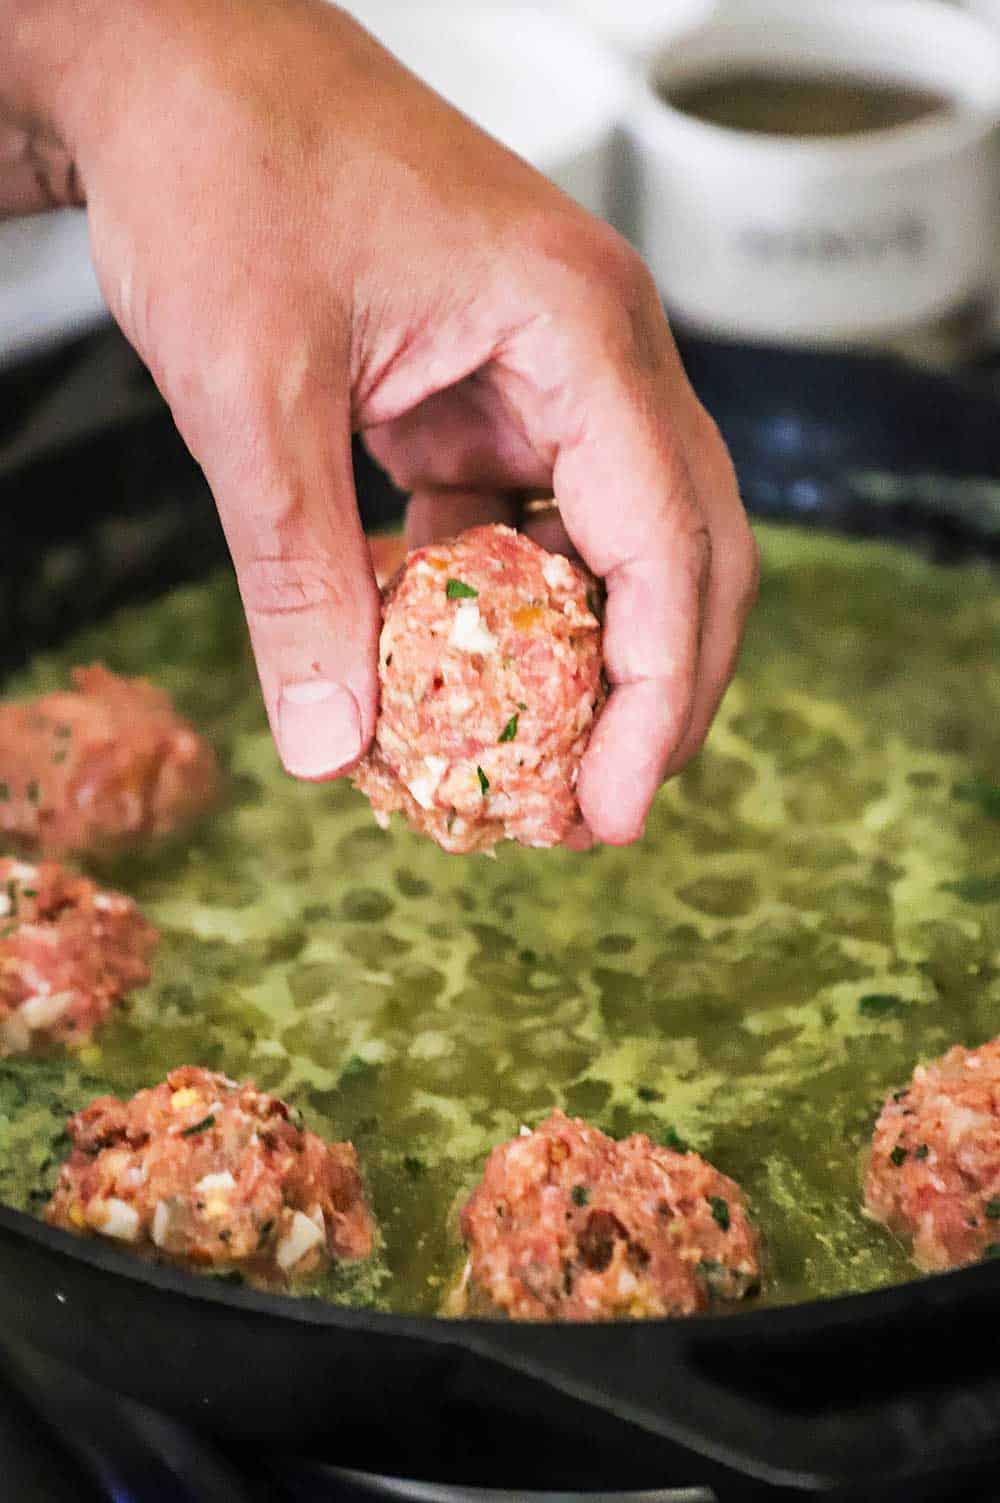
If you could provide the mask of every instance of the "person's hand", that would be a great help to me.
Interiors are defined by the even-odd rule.
[[[349,435],[357,429],[399,485],[414,491],[409,532],[416,541],[515,512],[518,493],[552,489],[571,543],[608,588],[605,653],[612,692],[587,750],[578,790],[582,812],[597,838],[618,844],[638,837],[659,781],[698,750],[730,676],[756,581],[756,553],[723,444],[684,378],[651,277],[626,243],[428,91],[339,9],[309,0],[16,0],[13,115],[24,125],[40,199],[86,196],[96,265],[110,309],[151,370],[213,490],[235,562],[269,715],[285,766],[298,777],[328,778],[350,767],[370,744],[377,711],[378,598],[353,494]]]

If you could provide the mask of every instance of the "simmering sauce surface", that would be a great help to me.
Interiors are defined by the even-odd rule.
[[[687,114],[710,123],[742,131],[783,136],[833,137],[870,132],[910,124],[955,106],[946,96],[928,89],[860,75],[807,73],[782,73],[747,68],[671,84],[659,90],[666,102]]]
[[[153,675],[213,740],[231,777],[229,803],[183,841],[111,864],[100,874],[131,892],[163,934],[150,986],[81,1054],[0,1061],[0,1200],[38,1212],[57,1171],[65,1116],[102,1090],[128,1094],[188,1062],[251,1078],[300,1107],[315,1131],[356,1142],[386,1243],[378,1261],[359,1274],[332,1276],[319,1293],[406,1310],[434,1311],[462,1259],[450,1233],[456,1199],[471,1187],[491,1146],[560,1106],[618,1137],[639,1129],[668,1144],[683,1139],[744,1185],[767,1244],[767,1302],[871,1288],[910,1276],[902,1250],[860,1214],[859,1160],[882,1099],[924,1059],[959,1041],[975,1046],[1000,1032],[1000,590],[985,568],[940,569],[901,549],[763,526],[764,581],[739,673],[703,755],[660,795],[641,846],[582,855],[501,847],[498,860],[450,857],[400,826],[383,833],[348,784],[298,785],[281,772],[267,731],[234,585],[227,574],[112,617],[22,673],[10,692],[33,693],[63,681],[69,665],[101,658],[120,671]]]

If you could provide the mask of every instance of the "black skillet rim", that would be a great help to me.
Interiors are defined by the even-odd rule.
[[[103,1239],[79,1237],[63,1229],[46,1224],[25,1211],[0,1204],[0,1229],[36,1242],[54,1253],[161,1291],[251,1311],[264,1316],[314,1325],[422,1336],[433,1334],[445,1342],[461,1331],[490,1332],[523,1329],[515,1324],[490,1320],[400,1313],[337,1304],[323,1299],[252,1289],[213,1275],[198,1275],[123,1251]],[[761,1331],[794,1333],[804,1317],[815,1330],[818,1315],[827,1317],[818,1324],[829,1329],[852,1325],[861,1311],[875,1318],[897,1314],[899,1301],[912,1305],[916,1293],[942,1295],[931,1303],[950,1306],[961,1285],[1000,1295],[1000,1258],[938,1273],[924,1274],[877,1289],[754,1308],[744,1305],[730,1312],[643,1320],[643,1329],[670,1332],[697,1329],[712,1336],[732,1331],[735,1323],[748,1334]],[[532,1330],[593,1329],[586,1322],[528,1323]],[[601,1329],[634,1329],[634,1321],[607,1322]]]

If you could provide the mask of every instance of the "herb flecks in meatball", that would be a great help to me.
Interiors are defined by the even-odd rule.
[[[942,1270],[1000,1255],[1000,1042],[999,1038],[972,1050],[956,1045],[941,1058],[916,1068],[909,1084],[886,1100],[876,1124],[864,1186],[865,1210],[910,1247],[915,1264],[924,1271]]]
[[[22,1053],[55,1043],[82,1045],[132,989],[149,981],[149,960],[159,937],[132,900],[47,860],[34,864],[9,858],[0,859],[0,1056]]]
[[[638,1134],[617,1143],[596,1129],[556,1111],[535,1130],[493,1149],[481,1181],[462,1211],[461,1226],[469,1254],[460,1304],[468,1312],[501,1313],[518,1320],[584,1321],[688,1315],[704,1310],[715,1300],[738,1300],[759,1285],[759,1245],[738,1185],[693,1152],[679,1153]]]
[[[374,747],[355,773],[355,783],[368,797],[381,824],[396,810],[449,853],[488,850],[504,838],[544,848],[562,842],[579,818],[576,790],[579,765],[603,698],[601,629],[595,583],[564,557],[551,554],[511,528],[489,525],[414,551],[385,592],[380,649],[381,706]]]
[[[98,664],[73,670],[73,688],[49,693],[35,700],[0,704],[0,835],[30,853],[99,852],[170,833],[204,811],[218,795],[219,777],[215,756],[204,740],[176,712],[166,694],[144,679],[123,679]]]
[[[329,1142],[297,1125],[285,1103],[253,1087],[189,1065],[173,1071],[164,1082],[125,1101],[102,1096],[68,1122],[73,1148],[45,1214],[51,1224],[116,1240],[148,1256],[192,1269],[220,1272],[236,1271],[259,1287],[282,1287],[333,1260],[360,1260],[372,1253],[375,1227],[365,1199],[353,1145]]]

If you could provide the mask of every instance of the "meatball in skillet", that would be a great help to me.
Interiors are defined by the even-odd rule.
[[[944,1270],[1000,1254],[1000,1038],[972,1050],[957,1045],[935,1061],[917,1066],[908,1085],[888,1098],[877,1121],[865,1179],[865,1208],[871,1218],[885,1225],[911,1249],[913,1260],[924,1271]]]
[[[149,980],[149,960],[159,938],[130,897],[106,889],[50,860],[33,864],[12,858],[0,859],[0,1055],[18,1054],[55,1043],[81,1045],[131,990]]]
[[[123,679],[98,664],[73,670],[73,688],[48,693],[32,701],[0,704],[0,835],[26,852],[46,854],[98,852],[171,832],[205,810],[216,796],[220,777],[213,752],[195,730],[177,714],[166,694],[144,679]]]
[[[104,1236],[159,1260],[195,1270],[241,1273],[253,1285],[278,1288],[335,1260],[360,1260],[372,1253],[375,1227],[366,1203],[354,1148],[348,1143],[329,1143],[293,1122],[288,1106],[273,1096],[204,1069],[187,1065],[171,1072],[166,1081],[124,1102],[111,1096],[99,1098],[68,1122],[73,1147],[45,1213],[49,1223],[80,1233]]]
[[[557,1110],[535,1130],[493,1149],[481,1180],[461,1213],[461,1227],[469,1256],[456,1308],[468,1313],[499,1313],[516,1320],[587,1321],[686,1315],[706,1310],[713,1301],[736,1301],[759,1286],[760,1248],[739,1187],[697,1154],[662,1148],[641,1134],[619,1142]]]

